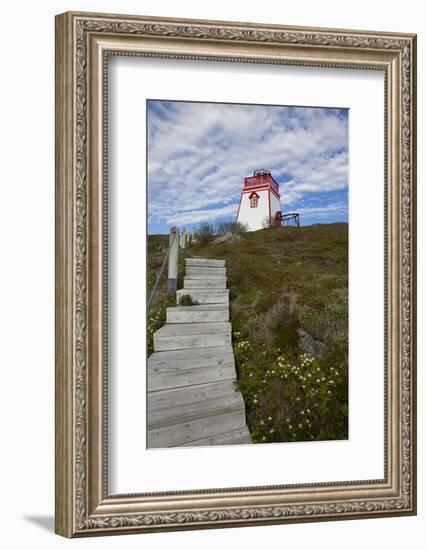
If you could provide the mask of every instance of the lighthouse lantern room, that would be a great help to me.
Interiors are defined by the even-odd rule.
[[[279,186],[272,176],[270,171],[262,169],[254,172],[253,176],[244,178],[244,180],[237,217],[237,222],[247,226],[248,231],[255,231],[274,224],[277,212],[281,214],[281,210]]]

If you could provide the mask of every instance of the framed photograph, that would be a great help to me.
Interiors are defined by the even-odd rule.
[[[70,12],[56,17],[56,533],[67,537],[409,515],[416,514],[416,230],[416,35]]]

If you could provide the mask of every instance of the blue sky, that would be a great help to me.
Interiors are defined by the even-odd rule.
[[[168,232],[171,225],[193,229],[202,221],[235,220],[244,177],[251,176],[254,170],[262,168],[270,170],[280,187],[282,212],[299,212],[302,225],[348,221],[348,109],[181,102],[149,100],[147,112],[148,121],[148,230],[150,234]]]

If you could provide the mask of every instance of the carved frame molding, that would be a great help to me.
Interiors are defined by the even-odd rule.
[[[415,35],[273,26],[241,23],[185,20],[69,12],[56,17],[56,412],[56,532],[67,537],[137,532],[414,514],[416,509],[415,342],[415,248],[415,195],[416,39]],[[385,479],[360,482],[312,484],[294,486],[262,487],[108,496],[107,483],[106,325],[105,248],[106,161],[106,60],[109,55],[129,55],[256,63],[280,63],[322,67],[368,68],[385,72],[386,170],[386,303],[386,420]]]

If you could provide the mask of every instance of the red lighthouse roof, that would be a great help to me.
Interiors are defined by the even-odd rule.
[[[263,169],[255,170],[253,176],[244,178],[244,187],[250,187],[270,185],[278,194],[279,190],[279,185],[272,176],[270,171]]]

